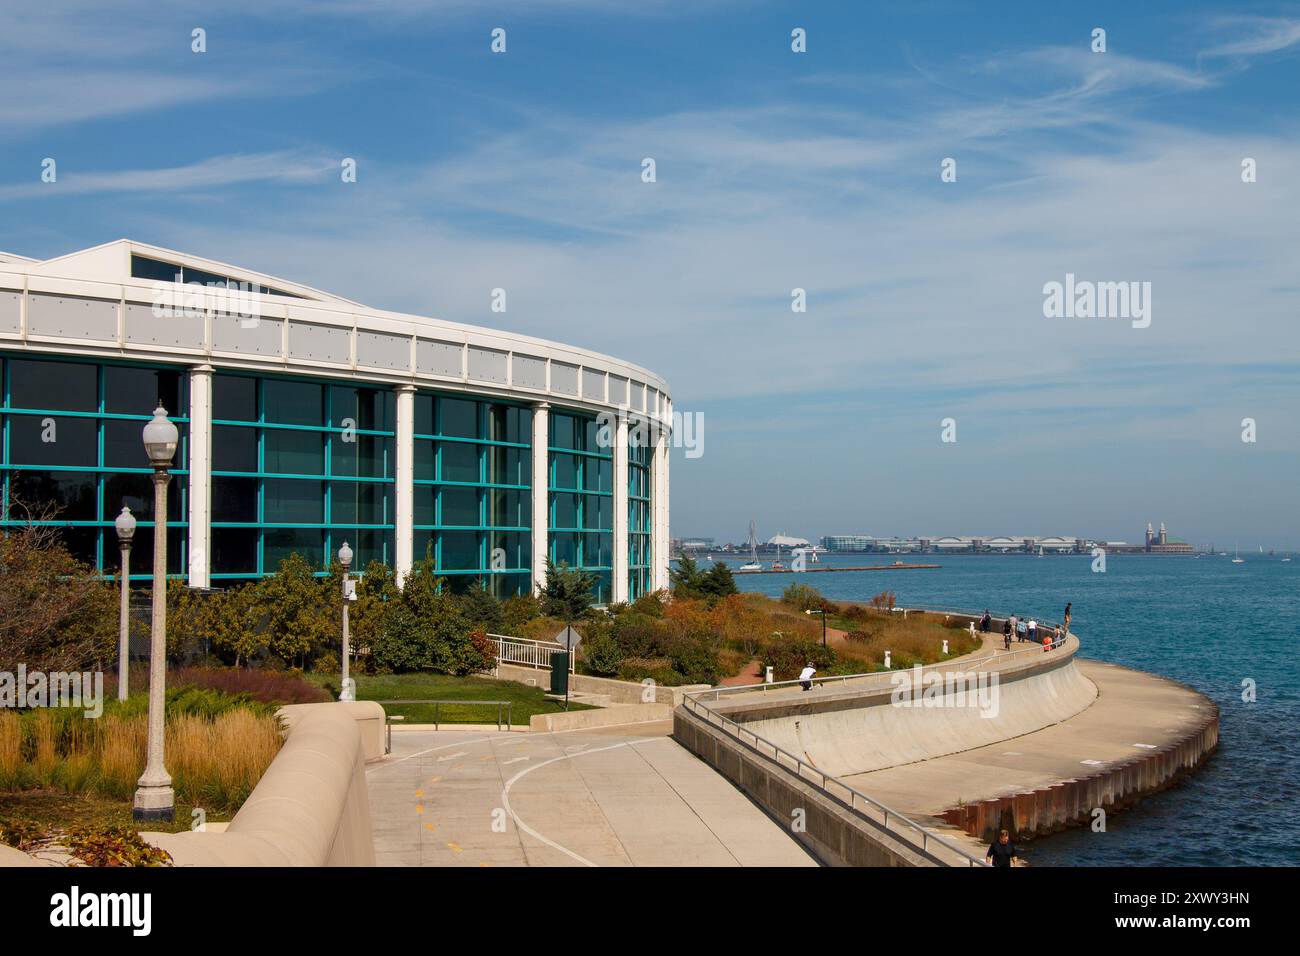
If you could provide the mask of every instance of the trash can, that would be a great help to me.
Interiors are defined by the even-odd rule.
[[[550,694],[555,695],[564,695],[568,693],[569,668],[569,651],[553,652],[550,658],[551,667],[550,686]]]

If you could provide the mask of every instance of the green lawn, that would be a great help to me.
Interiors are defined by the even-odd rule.
[[[508,701],[512,704],[510,718],[512,725],[527,725],[532,715],[564,712],[563,702],[548,700],[541,688],[508,681],[471,677],[458,677],[433,673],[410,673],[391,675],[356,675],[358,699],[382,701],[394,699]],[[497,707],[481,705],[450,705],[445,703],[439,706],[439,720],[443,723],[492,723],[496,721]],[[405,723],[434,723],[433,705],[386,705],[387,714],[405,716]],[[570,710],[592,709],[587,705],[570,703]],[[539,679],[546,680],[546,672],[539,671]]]

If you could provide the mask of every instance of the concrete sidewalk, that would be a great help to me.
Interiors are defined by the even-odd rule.
[[[366,770],[378,864],[383,865],[466,866],[506,865],[575,866],[813,866],[817,863],[780,827],[713,770],[668,738],[671,722],[555,733],[408,731],[393,736],[393,754]]]

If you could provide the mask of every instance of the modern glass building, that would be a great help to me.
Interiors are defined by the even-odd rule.
[[[114,518],[126,504],[144,529],[153,528],[152,489],[139,431],[160,402],[180,429],[180,442],[169,497],[168,572],[199,588],[271,574],[294,551],[322,569],[346,539],[359,567],[378,559],[404,574],[427,553],[454,590],[480,579],[498,595],[528,593],[544,580],[546,558],[594,572],[601,602],[628,600],[668,585],[668,460],[673,415],[666,384],[645,369],[602,355],[525,336],[376,310],[298,284],[164,249],[123,240],[42,262],[0,252],[0,529],[32,518],[57,525],[73,552],[109,575],[118,569]],[[152,534],[136,532],[132,579],[150,579]]]

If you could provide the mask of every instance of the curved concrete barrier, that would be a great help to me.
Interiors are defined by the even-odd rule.
[[[957,672],[948,663],[896,673],[909,678],[918,688],[910,701],[896,702],[895,683],[881,679],[865,684],[822,685],[809,692],[789,692],[773,699],[744,694],[708,706],[829,775],[848,776],[960,752],[1036,731],[1076,715],[1097,700],[1097,687],[1075,668],[1076,638],[1071,637],[1061,648],[1047,653],[1029,647],[1012,654],[962,661]]]
[[[176,866],[374,866],[375,858],[364,769],[366,761],[363,727],[383,724],[383,707],[373,702],[296,705],[285,744],[243,806],[223,832],[143,833],[144,839],[170,853]]]

